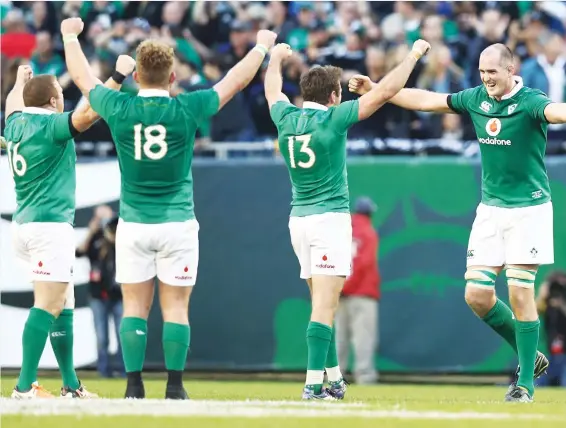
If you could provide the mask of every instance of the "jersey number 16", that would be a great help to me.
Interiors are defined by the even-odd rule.
[[[13,144],[12,142],[8,142],[7,145],[8,163],[13,176],[16,175],[22,177],[25,173],[27,169],[27,164],[23,156],[18,153],[18,148],[20,143]]]
[[[314,164],[316,159],[314,151],[309,147],[309,145],[311,138],[311,134],[306,135],[298,136],[288,138],[289,161],[291,168],[296,168],[297,166],[301,168],[311,168]],[[301,142],[300,153],[305,153],[308,157],[308,161],[305,162],[301,161],[295,162],[295,141]]]
[[[167,144],[165,140],[166,136],[166,128],[162,125],[153,125],[145,128],[143,133],[145,141],[143,144],[143,154],[148,158],[152,160],[158,160],[162,158],[166,155],[168,148]],[[134,126],[134,138],[135,160],[142,160],[142,124],[138,124]],[[153,152],[152,147],[157,146],[158,150]]]

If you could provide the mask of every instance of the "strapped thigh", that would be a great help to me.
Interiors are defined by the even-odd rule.
[[[477,269],[468,269],[465,274],[465,278],[467,282],[467,286],[479,288],[487,288],[492,289],[495,285],[495,281],[497,277],[497,273],[489,270],[475,268]]]

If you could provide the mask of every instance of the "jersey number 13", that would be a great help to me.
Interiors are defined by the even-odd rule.
[[[289,160],[291,168],[296,168],[297,166],[301,168],[311,168],[314,164],[316,159],[314,151],[309,147],[309,145],[311,138],[311,134],[306,135],[290,137],[288,139]],[[295,141],[302,142],[299,152],[307,155],[309,159],[305,162],[301,161],[296,162],[295,157]]]

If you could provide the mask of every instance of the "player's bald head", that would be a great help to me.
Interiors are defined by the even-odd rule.
[[[479,57],[487,57],[491,59],[497,59],[500,65],[505,68],[509,66],[514,64],[514,56],[512,51],[505,45],[501,43],[496,43],[498,44],[493,44],[484,49]]]
[[[173,48],[159,41],[153,40],[147,40],[139,44],[136,50],[136,65],[137,79],[141,84],[158,87],[167,87],[172,81],[171,77],[174,63],[174,52]]]

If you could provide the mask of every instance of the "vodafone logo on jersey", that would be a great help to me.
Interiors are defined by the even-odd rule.
[[[498,118],[494,118],[487,121],[485,129],[489,136],[496,136],[500,133],[501,129],[501,122]]]
[[[501,132],[502,126],[501,121],[497,118],[493,118],[488,120],[486,124],[485,129],[488,135],[492,137],[496,137]],[[511,140],[505,140],[494,138],[478,138],[478,140],[481,144],[496,145],[500,145],[511,146]]]

